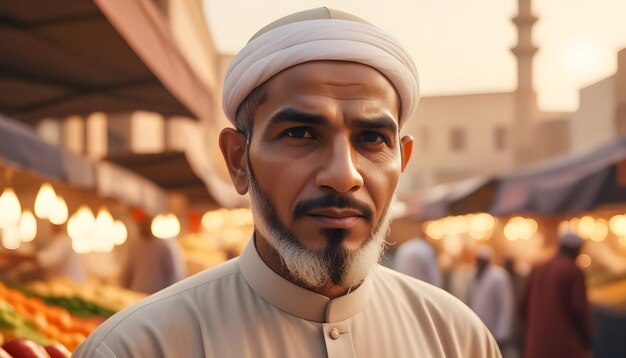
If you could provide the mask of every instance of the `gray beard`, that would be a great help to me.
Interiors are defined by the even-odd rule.
[[[267,194],[258,184],[251,169],[249,161],[247,161],[248,169],[248,181],[252,205],[251,204],[256,230],[263,235],[281,259],[283,265],[294,279],[311,288],[319,288],[331,282],[336,285],[343,287],[356,287],[361,283],[380,260],[384,253],[386,245],[386,239],[390,231],[391,217],[388,209],[393,199],[389,200],[379,221],[361,247],[352,251],[345,248],[343,242],[350,232],[343,229],[331,229],[322,231],[328,241],[326,248],[321,252],[308,249],[302,245],[290,231],[281,223],[275,206]]]

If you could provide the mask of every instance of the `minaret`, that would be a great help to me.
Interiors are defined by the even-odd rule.
[[[511,134],[512,143],[514,147],[515,162],[517,166],[523,166],[532,161],[532,137],[533,120],[538,112],[537,108],[536,95],[533,86],[533,78],[532,65],[533,57],[538,49],[532,44],[532,28],[537,19],[531,12],[531,0],[518,0],[518,15],[512,19],[518,30],[518,42],[516,46],[511,49],[517,60],[517,87],[515,91],[515,115],[514,123]]]

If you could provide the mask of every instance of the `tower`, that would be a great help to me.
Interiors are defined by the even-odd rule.
[[[517,87],[515,92],[514,122],[511,134],[514,151],[515,162],[517,166],[523,166],[531,162],[533,158],[532,136],[533,120],[538,112],[537,107],[536,94],[533,87],[533,73],[532,68],[533,57],[538,49],[532,44],[532,28],[538,18],[532,14],[531,7],[531,0],[518,0],[518,15],[512,19],[518,30],[518,44],[510,50],[516,56],[517,64]]]

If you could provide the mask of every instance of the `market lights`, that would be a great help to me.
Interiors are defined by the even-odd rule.
[[[126,226],[123,222],[119,220],[115,220],[113,226],[113,241],[114,245],[119,245],[117,246],[124,244],[126,241],[128,236],[128,232]]]
[[[16,225],[12,225],[2,229],[2,246],[6,249],[11,250],[15,250],[19,248],[21,244],[21,241],[19,237],[19,227]]]
[[[423,224],[423,230],[428,236],[435,240],[439,240],[449,236],[456,236],[466,234],[477,240],[485,240],[490,237],[495,227],[496,219],[488,213],[479,213],[473,214],[446,217],[438,220],[428,221]]]
[[[427,221],[422,224],[423,231],[429,237],[435,240],[440,240],[448,236],[467,235],[476,240],[486,240],[491,236],[496,225],[496,218],[486,213],[479,213],[456,216],[450,216],[436,220]],[[620,214],[612,217],[608,220],[604,218],[586,215],[565,220],[560,223],[558,229],[558,234],[562,235],[567,232],[575,233],[585,239],[597,242],[602,242],[611,234],[615,235],[620,243],[626,245],[626,215]],[[504,237],[509,241],[529,240],[536,234],[539,225],[535,219],[518,216],[514,216],[507,221],[503,228]]]
[[[19,238],[21,242],[29,242],[35,239],[37,232],[37,222],[35,217],[30,210],[25,210],[22,214],[19,223],[19,228],[18,230],[19,234]]]
[[[423,224],[423,231],[430,237],[435,240],[439,240],[443,238],[446,234],[444,226],[442,220],[435,220],[433,221],[428,221]]]
[[[612,233],[613,233],[617,236],[622,237],[626,237],[626,215],[614,215],[609,221],[609,227]]]
[[[237,227],[249,225],[253,225],[253,217],[251,211],[245,208],[241,208],[239,209],[231,209],[233,210],[222,209],[211,211],[207,211],[202,217],[201,222],[203,229],[207,232],[213,232],[221,230],[227,227]]]
[[[33,241],[37,235],[37,218],[48,219],[53,225],[61,225],[67,222],[67,232],[72,242],[73,249],[79,253],[86,253],[94,251],[101,252],[110,252],[115,246],[125,243],[128,237],[128,231],[125,224],[119,220],[114,220],[110,212],[104,206],[100,209],[96,218],[88,206],[83,205],[68,219],[68,206],[63,197],[57,194],[50,183],[43,183],[40,187],[34,203],[34,215],[32,210],[22,210],[19,199],[13,189],[9,187],[5,188],[0,196],[0,230],[2,246],[7,249],[12,250],[18,249],[22,243]],[[180,225],[177,221],[178,227],[177,235],[180,230]]]
[[[61,196],[57,196],[56,200],[54,204],[54,208],[49,216],[49,221],[53,224],[57,225],[61,225],[67,221],[68,217],[68,209],[67,205],[65,201]]]
[[[613,217],[608,221],[602,218],[595,218],[589,215],[586,215],[580,218],[576,217],[569,220],[565,220],[560,223],[558,230],[560,236],[567,232],[570,232],[575,234],[586,240],[598,242],[604,241],[609,234],[609,230],[619,237],[618,233],[625,229],[622,225],[626,224],[626,217],[622,215],[617,215]],[[624,222],[621,222],[620,216],[625,220]]]
[[[174,214],[171,213],[166,215],[161,214],[156,216],[151,223],[151,230],[153,235],[158,238],[163,239],[170,239],[174,238],[179,235],[180,231],[180,223],[178,219]]]
[[[67,230],[68,234],[72,240],[72,247],[76,253],[103,252],[111,252],[115,246],[123,244],[127,239],[128,232],[124,223],[119,220],[114,220],[109,210],[105,207],[99,209],[96,217],[88,206],[83,205],[68,219]]]
[[[11,188],[5,188],[3,192],[0,196],[0,228],[6,228],[18,224],[21,214],[21,206],[19,201],[13,189]]]
[[[581,254],[576,258],[576,262],[579,267],[583,269],[587,268],[591,265],[592,261],[591,257],[589,255],[585,254]]]
[[[208,232],[213,232],[218,230],[222,228],[226,223],[225,216],[222,212],[218,210],[219,211],[209,211],[204,214],[201,219],[201,224],[204,230]]]
[[[106,207],[101,207],[99,210],[94,223],[93,230],[93,250],[97,252],[111,252],[114,246],[114,220],[111,214]]]
[[[486,213],[481,213],[474,215],[470,215],[469,220],[469,230],[468,235],[477,240],[484,240],[488,239],[494,228],[496,223],[494,217]]]
[[[43,183],[41,186],[36,198],[34,207],[35,211],[35,215],[39,218],[44,219],[48,219],[53,211],[55,210],[57,203],[57,196],[51,184],[47,183]]]
[[[67,226],[67,232],[72,240],[79,240],[83,239],[87,237],[91,237],[94,224],[95,226],[95,218],[90,208],[85,205],[83,205],[69,218]]]
[[[538,224],[534,219],[517,216],[510,219],[504,227],[503,231],[506,239],[510,241],[529,240],[536,232],[538,228]]]
[[[18,249],[23,240],[21,239],[20,230],[22,219],[23,219],[20,202],[12,188],[5,188],[0,198],[0,229],[2,236],[2,245],[5,249],[12,250]],[[29,241],[31,232],[28,232],[24,241]],[[35,235],[36,233],[36,225],[35,227]]]

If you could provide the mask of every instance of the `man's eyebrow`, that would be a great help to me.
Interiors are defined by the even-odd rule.
[[[300,110],[293,108],[286,108],[273,115],[270,119],[268,123],[268,127],[278,126],[281,123],[287,122],[307,124],[314,125],[320,125],[327,124],[328,120],[324,117],[320,115],[304,112]]]
[[[391,117],[386,115],[382,115],[382,116],[374,118],[366,119],[355,119],[351,121],[351,125],[359,128],[366,129],[387,129],[396,132],[398,131],[398,127],[395,120]]]
[[[273,127],[286,122],[314,125],[323,125],[328,124],[328,120],[324,116],[305,112],[294,108],[285,108],[272,116],[269,121],[268,127]],[[396,132],[399,130],[395,120],[391,116],[383,115],[378,117],[365,119],[363,118],[357,118],[350,121],[352,126],[363,129],[387,129]]]

